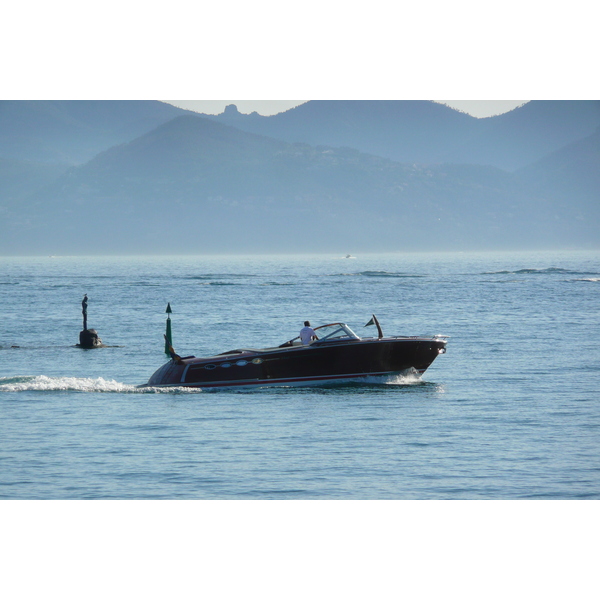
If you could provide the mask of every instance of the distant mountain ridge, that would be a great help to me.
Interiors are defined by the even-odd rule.
[[[315,146],[347,147],[400,162],[424,164],[440,164],[444,163],[488,165],[511,171],[527,166],[566,145],[590,135],[600,124],[600,101],[532,101],[502,115],[479,119],[432,101],[310,101],[274,116],[243,115],[232,104],[220,115],[200,115],[206,118],[250,132],[291,143],[305,143]],[[0,158],[70,165],[83,164],[99,153],[117,145],[128,142],[177,116],[192,113],[163,102],[149,101],[0,101]]]
[[[401,162],[345,145],[307,144],[251,132],[185,110],[162,110],[162,103],[101,105],[70,103],[12,106],[12,115],[21,111],[21,124],[0,119],[0,149],[13,156],[0,157],[0,254],[333,252],[352,241],[353,251],[455,250],[598,247],[600,141],[594,103],[575,104],[548,106],[515,115],[523,122],[520,128],[510,119],[493,132],[496,117],[486,120],[487,134],[506,140],[500,155],[537,156],[535,161],[513,172],[488,165],[474,164]],[[475,147],[479,135],[472,127],[478,120],[438,104],[433,118],[430,103],[417,103],[404,107],[393,104],[375,105],[376,110],[365,120],[362,105],[310,106],[326,140],[346,124],[346,135],[389,146],[395,138],[376,128],[389,121],[392,113],[412,114],[412,122],[390,122],[389,130],[404,131],[398,143],[408,148],[411,139],[423,153],[433,148],[431,139],[443,139],[452,131],[470,131],[460,142]],[[542,156],[538,152],[589,130],[588,134]],[[29,122],[26,115],[42,106],[42,116]],[[319,127],[297,116],[293,118],[316,131]],[[60,155],[72,157],[70,165],[55,160]],[[97,149],[93,159],[79,163],[83,156]],[[509,141],[521,130],[530,132],[521,139]],[[248,115],[258,123],[271,117]],[[36,152],[46,157],[45,161],[33,161]],[[242,118],[229,109],[230,118]],[[119,143],[105,147],[114,138]]]
[[[0,105],[0,158],[70,165],[84,163],[106,149],[131,140],[165,122],[188,111],[157,101],[97,101],[93,100],[73,101],[69,100],[59,101],[13,101],[1,100]]]
[[[592,243],[595,231],[584,216],[592,210],[583,202],[575,212],[560,199],[529,194],[521,177],[493,167],[473,165],[420,165],[400,163],[352,149],[289,143],[240,130],[196,115],[182,115],[131,141],[101,153],[83,166],[72,167],[51,184],[4,208],[4,223],[0,244],[0,252],[25,251],[41,242],[51,254],[90,252],[146,253],[159,246],[162,252],[183,253],[224,252],[331,252],[351,239],[359,251],[414,250],[530,248]]]
[[[310,101],[285,112],[268,117],[258,118],[251,114],[247,118],[230,109],[217,116],[202,115],[223,123],[233,125],[241,129],[276,138],[292,143],[298,142],[318,146],[351,147],[363,152],[388,158],[400,162],[417,162],[426,164],[438,161],[436,147],[445,136],[461,137],[471,135],[476,131],[476,119],[466,114],[437,103],[426,101]]]
[[[600,123],[600,101],[532,101],[505,114],[483,119],[479,119],[432,101],[310,101],[285,112],[267,117],[254,114],[244,116],[231,106],[220,115],[202,115],[208,118],[252,132],[287,141],[338,147],[348,146],[364,152],[388,158],[400,162],[427,164],[449,163],[490,165],[507,170],[515,170],[533,162],[567,144],[591,134]]]

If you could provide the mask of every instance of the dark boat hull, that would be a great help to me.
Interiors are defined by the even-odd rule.
[[[154,373],[145,387],[197,387],[202,388],[283,385],[303,385],[364,379],[368,377],[393,376],[409,372],[421,374],[427,369],[439,354],[445,352],[446,341],[438,337],[430,338],[391,338],[326,342],[303,346],[262,350],[239,350],[209,358],[188,358],[172,360]]]

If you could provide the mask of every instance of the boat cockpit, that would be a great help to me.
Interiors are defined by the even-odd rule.
[[[357,335],[344,323],[338,322],[317,327],[314,329],[317,336],[317,340],[313,341],[311,345],[327,342],[335,341],[356,340],[362,339]],[[279,346],[279,348],[297,346],[301,346],[302,344],[299,336]]]

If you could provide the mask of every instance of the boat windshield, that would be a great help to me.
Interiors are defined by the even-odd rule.
[[[319,341],[339,339],[360,339],[345,323],[334,323],[314,328]]]
[[[318,338],[314,343],[317,343],[324,340],[360,340],[360,337],[355,334],[345,323],[333,323],[316,327],[315,332]],[[291,340],[280,345],[279,348],[281,348],[300,345],[300,338],[296,337]]]

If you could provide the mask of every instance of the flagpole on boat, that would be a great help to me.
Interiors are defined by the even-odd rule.
[[[376,316],[373,313],[371,320],[364,326],[366,327],[372,325],[376,325],[378,332],[378,338],[381,339],[383,338],[383,333],[379,322]]]

